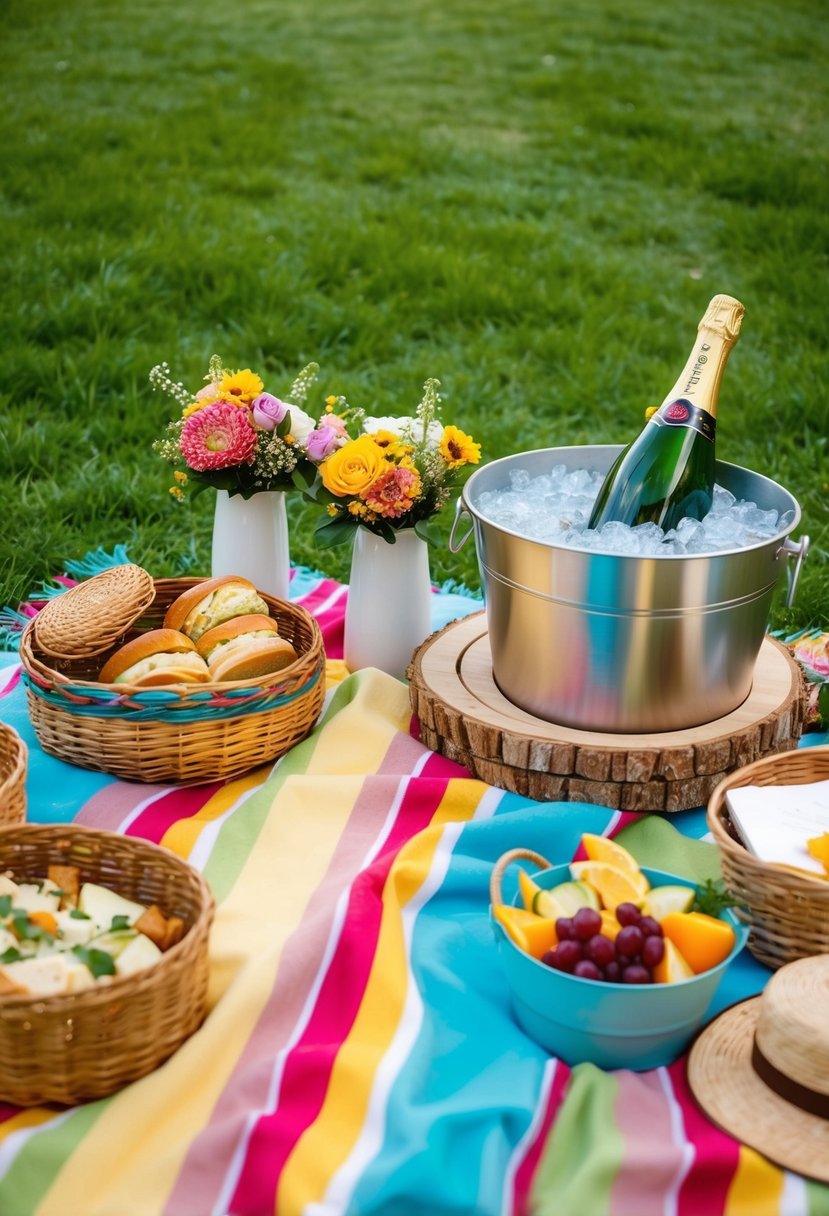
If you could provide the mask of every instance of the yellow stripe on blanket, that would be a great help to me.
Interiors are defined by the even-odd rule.
[[[323,1200],[328,1184],[355,1148],[358,1137],[365,1124],[377,1072],[398,1031],[405,1006],[410,977],[402,911],[429,878],[447,823],[472,819],[488,787],[472,779],[451,780],[429,827],[410,840],[402,849],[393,864],[383,893],[383,908],[379,936],[368,982],[351,1030],[337,1056],[323,1105],[316,1120],[300,1139],[283,1170],[277,1191],[276,1212],[299,1212]]]
[[[723,1216],[780,1216],[784,1181],[784,1173],[758,1153],[746,1146],[740,1146],[738,1166],[729,1188]]]
[[[0,1146],[11,1134],[36,1130],[44,1124],[54,1120],[62,1112],[56,1109],[41,1107],[35,1107],[22,1110],[0,1124]]]
[[[178,821],[172,825],[164,835],[160,843],[182,857],[188,859],[204,827],[222,817],[240,798],[265,782],[269,776],[271,765],[265,765],[231,781],[216,791],[196,814]]]
[[[321,745],[316,748],[306,770],[309,774],[335,772],[366,775],[377,772],[395,735],[399,732],[407,736],[412,712],[406,685],[375,669],[369,669],[354,676],[352,699],[346,709],[334,715],[321,731]]]
[[[155,1216],[162,1210],[182,1166],[188,1145],[205,1125],[254,1030],[274,984],[284,944],[296,928],[325,873],[362,784],[361,778],[310,781],[301,775],[289,778],[279,789],[262,830],[231,892],[217,911],[211,942],[210,1000],[215,1005],[202,1027],[158,1070],[116,1095],[74,1152],[37,1211],[37,1216],[66,1216],[66,1212],[101,1213],[128,1213],[132,1216]]]

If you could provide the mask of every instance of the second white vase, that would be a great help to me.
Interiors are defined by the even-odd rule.
[[[227,491],[217,489],[212,544],[211,572],[213,576],[239,575],[248,579],[261,591],[277,598],[287,599],[290,580],[290,549],[285,494],[280,491],[262,491],[245,500],[241,495],[230,496]]]
[[[414,651],[430,633],[431,609],[431,587],[427,544],[411,529],[399,530],[395,544],[390,544],[362,527],[358,527],[354,543],[344,629],[344,661],[350,672],[374,666],[402,680]]]

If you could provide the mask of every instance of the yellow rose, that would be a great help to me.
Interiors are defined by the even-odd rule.
[[[333,453],[319,468],[323,484],[329,492],[339,497],[357,496],[365,492],[385,470],[387,465],[382,452],[370,436],[363,436],[347,443]]]

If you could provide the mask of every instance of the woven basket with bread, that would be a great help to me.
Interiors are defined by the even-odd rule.
[[[323,703],[325,657],[318,623],[301,606],[263,594],[244,578],[231,576],[215,579],[160,579],[152,581],[152,599],[148,602],[145,580],[117,578],[109,570],[59,596],[29,623],[21,640],[20,653],[31,721],[43,750],[71,763],[142,782],[204,782],[231,777],[281,756],[312,730]],[[106,596],[89,591],[98,578],[109,585]]]

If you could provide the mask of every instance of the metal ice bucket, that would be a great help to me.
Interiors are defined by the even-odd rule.
[[[778,483],[741,467],[717,461],[715,481],[738,497],[789,516],[774,537],[744,548],[697,556],[642,557],[582,551],[526,538],[489,520],[477,507],[483,492],[510,488],[509,471],[523,468],[534,478],[557,465],[606,472],[622,448],[606,445],[543,449],[515,454],[484,466],[470,477],[459,499],[448,547],[456,553],[473,531],[484,595],[495,682],[509,701],[539,718],[579,729],[632,733],[679,730],[714,720],[736,709],[750,693],[755,664],[768,624],[772,596],[784,567],[788,576],[788,605],[793,601],[800,568],[809,548],[808,536],[796,543],[788,538],[800,521],[799,503]],[[471,526],[459,537],[459,523],[463,516],[471,517]]]

